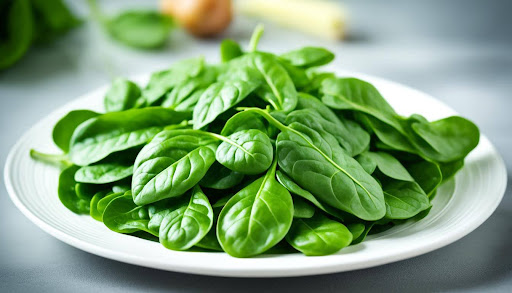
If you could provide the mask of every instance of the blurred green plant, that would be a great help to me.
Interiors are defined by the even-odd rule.
[[[107,34],[113,39],[125,45],[140,49],[153,49],[163,47],[168,40],[171,29],[175,26],[173,19],[156,11],[144,10],[131,10],[122,12],[115,16],[108,16],[103,13],[99,7],[96,0],[88,0],[88,2],[93,18],[100,23]]]
[[[61,0],[2,0],[0,3],[0,70],[7,68],[13,65],[23,57],[28,51],[32,44],[41,44],[50,42],[81,23]]]

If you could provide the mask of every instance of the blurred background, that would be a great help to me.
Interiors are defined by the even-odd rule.
[[[20,13],[9,17],[9,0],[0,1],[0,166],[4,165],[8,151],[27,129],[56,108],[96,88],[109,83],[116,76],[130,77],[168,68],[174,61],[203,54],[211,62],[219,61],[219,44],[223,38],[231,38],[246,46],[256,23],[265,24],[265,33],[258,47],[265,51],[282,52],[305,45],[322,46],[336,53],[335,66],[382,77],[419,89],[448,104],[462,115],[474,121],[496,146],[506,162],[508,171],[512,171],[512,118],[509,112],[512,107],[512,17],[512,2],[504,0],[387,0],[354,0],[334,1],[325,7],[320,1],[309,0],[307,6],[296,5],[298,0],[249,0],[233,1],[232,20],[221,7],[231,1],[211,0],[216,17],[203,11],[199,18],[182,6],[191,1],[144,1],[124,0],[98,1],[74,0],[64,1],[72,15],[55,11],[67,11],[58,6],[45,7],[45,0],[31,0],[38,9],[36,23],[38,39],[27,43],[27,48],[14,63],[6,36],[9,28],[16,28],[19,43],[27,23]],[[8,198],[4,182],[0,182],[0,292],[89,292],[95,290],[99,292],[164,291],[203,291],[234,290],[273,292],[288,288],[295,291],[333,291],[347,290],[368,291],[443,291],[510,292],[512,288],[512,191],[509,187],[503,201],[492,217],[474,232],[454,244],[420,257],[372,269],[317,277],[257,280],[204,277],[158,271],[119,263],[88,254],[58,241],[37,228],[17,210]],[[106,23],[127,10],[139,11],[150,10],[158,23],[168,21],[160,13],[172,15],[172,25],[162,28],[164,37],[155,49],[142,48],[108,29]],[[56,22],[41,22],[45,15]],[[129,19],[122,25],[133,26]],[[52,23],[61,28],[52,31]]]

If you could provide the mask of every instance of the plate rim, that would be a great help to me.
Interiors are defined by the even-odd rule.
[[[107,84],[90,91],[78,97],[59,107],[35,123],[27,130],[23,134],[10,149],[4,168],[4,180],[7,191],[12,202],[26,217],[38,227],[50,235],[67,244],[82,250],[108,259],[140,266],[168,271],[201,275],[232,277],[249,277],[253,278],[268,277],[292,277],[327,274],[364,269],[400,261],[427,253],[448,245],[466,236],[484,223],[495,211],[503,199],[507,184],[508,177],[505,163],[495,147],[485,135],[481,134],[479,145],[485,141],[488,145],[499,170],[501,179],[501,185],[498,190],[499,194],[492,206],[483,213],[473,225],[456,231],[439,238],[434,242],[427,243],[420,248],[396,255],[384,254],[367,262],[361,262],[351,267],[344,267],[346,264],[332,264],[323,266],[312,271],[308,267],[284,271],[280,268],[272,269],[251,269],[237,270],[219,267],[214,270],[195,265],[190,265],[182,263],[174,263],[172,268],[156,262],[141,258],[136,255],[112,250],[69,235],[47,223],[31,212],[21,201],[15,189],[10,175],[16,152],[31,133],[34,128],[85,97],[95,95],[107,89],[109,85]],[[343,74],[385,83],[415,92],[441,103],[449,109],[456,113],[453,109],[441,101],[421,91],[399,83],[382,78],[357,72],[342,70],[337,70]],[[132,76],[134,80],[149,77],[149,73]]]

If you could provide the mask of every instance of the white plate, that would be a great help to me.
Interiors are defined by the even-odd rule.
[[[58,200],[57,189],[59,170],[32,160],[28,155],[31,148],[46,152],[58,152],[51,139],[52,126],[67,112],[74,109],[89,109],[101,111],[105,87],[79,98],[59,109],[38,123],[19,140],[10,153],[5,168],[5,182],[13,202],[28,218],[45,231],[64,242],[88,252],[108,258],[132,264],[172,271],[210,275],[240,277],[273,277],[311,275],[347,271],[376,266],[409,258],[432,251],[456,241],[471,232],[485,221],[497,207],[504,193],[507,179],[505,166],[495,149],[486,137],[482,136],[479,146],[467,157],[465,168],[457,174],[455,181],[450,181],[441,187],[433,203],[433,209],[427,217],[417,222],[408,222],[382,233],[368,237],[363,243],[346,248],[334,255],[319,257],[307,257],[301,254],[269,255],[245,259],[234,258],[224,253],[184,252],[171,251],[156,243],[110,231],[101,223],[88,216],[77,215],[66,209]],[[431,120],[457,114],[444,104],[425,94],[401,85],[370,76],[347,72],[338,72],[342,75],[359,77],[373,83],[400,114],[407,115],[418,112]],[[143,85],[148,79],[148,75],[134,79]]]

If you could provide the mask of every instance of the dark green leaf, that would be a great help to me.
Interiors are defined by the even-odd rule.
[[[193,191],[189,202],[168,213],[161,222],[159,234],[160,243],[166,248],[174,250],[186,250],[196,244],[208,233],[212,226],[213,222],[213,211],[206,195],[202,192],[200,188],[196,186]]]
[[[274,164],[264,177],[258,179],[243,189],[230,199],[222,210],[218,220],[217,229],[217,233],[219,241],[223,249],[229,254],[236,257],[249,257],[263,253],[283,239],[290,227],[293,217],[293,204],[291,196],[288,191],[275,180],[275,171],[276,165]]]
[[[330,63],[335,57],[333,53],[323,48],[317,47],[303,47],[303,48],[296,50],[291,51],[281,55],[280,57],[284,59],[294,66],[306,68],[324,65]]]
[[[333,254],[352,243],[352,233],[341,223],[331,220],[320,213],[316,213],[312,218],[304,219],[295,218],[289,232],[286,236],[286,241],[296,249],[308,256],[317,256]]]
[[[88,110],[75,110],[71,111],[58,121],[55,125],[53,129],[52,135],[54,143],[62,150],[66,153],[69,152],[70,142],[73,134],[75,130],[79,125],[88,120],[95,117],[99,116],[101,114]]]
[[[203,178],[209,168],[215,162],[215,147],[216,140],[208,135],[198,135],[198,131],[182,130],[167,130],[160,133],[148,144],[143,148],[137,157],[134,169],[134,173],[132,183],[132,190],[135,203],[142,205],[152,203],[167,198],[180,196],[193,187]]]
[[[137,84],[123,78],[117,78],[112,84],[112,85],[106,94],[104,100],[105,108],[107,112],[114,112],[127,110],[135,107],[136,103],[138,99],[141,95],[141,91]]]
[[[155,135],[168,125],[177,124],[189,117],[189,114],[158,107],[135,109],[119,112],[107,113],[91,119],[80,125],[73,134],[70,146],[70,158],[76,165],[85,166],[100,161],[112,153],[143,145],[149,141]]]

